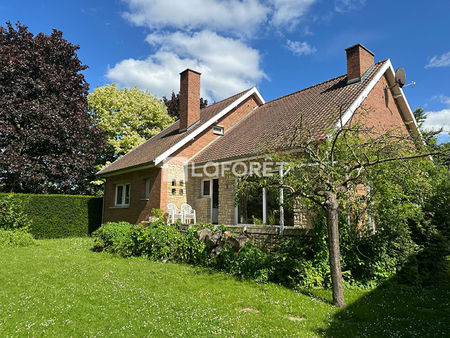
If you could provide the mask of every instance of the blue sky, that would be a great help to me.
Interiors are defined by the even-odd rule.
[[[178,90],[178,73],[188,67],[202,72],[202,95],[212,102],[255,85],[267,101],[342,74],[346,72],[345,48],[359,42],[374,52],[376,61],[391,58],[394,67],[405,67],[408,82],[414,81],[418,84],[404,89],[412,109],[421,106],[429,113],[428,126],[443,126],[450,132],[450,1],[403,1],[335,0],[146,0],[8,1],[0,0],[0,23],[19,21],[29,26],[30,31],[50,33],[52,28],[62,30],[66,39],[80,45],[79,58],[90,68],[84,72],[91,89],[115,81],[120,87],[137,86],[159,97]],[[449,140],[447,135],[440,140]]]

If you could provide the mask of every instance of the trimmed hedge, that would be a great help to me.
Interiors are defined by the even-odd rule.
[[[35,238],[50,238],[79,237],[88,236],[101,225],[102,211],[102,198],[86,196],[64,195],[15,194],[0,193],[0,199],[9,195],[20,204],[24,212],[32,221],[32,225],[30,231]]]

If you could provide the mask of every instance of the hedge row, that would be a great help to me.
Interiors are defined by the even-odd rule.
[[[32,221],[31,233],[37,238],[51,238],[78,237],[87,236],[95,230],[101,225],[102,213],[102,198],[86,196],[64,195],[15,194],[0,193],[0,199],[9,195],[20,204],[26,214]]]

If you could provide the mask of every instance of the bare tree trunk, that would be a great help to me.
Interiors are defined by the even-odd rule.
[[[329,260],[332,282],[333,302],[335,306],[341,307],[345,307],[345,303],[343,291],[342,276],[340,261],[339,233],[338,224],[338,211],[339,205],[337,201],[336,194],[332,192],[327,192],[326,197],[325,208],[327,215],[328,242],[329,254]]]

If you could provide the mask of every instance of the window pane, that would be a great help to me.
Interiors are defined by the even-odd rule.
[[[172,181],[172,186],[176,186],[176,181],[174,178]]]
[[[116,187],[116,205],[121,205],[122,203],[123,187],[124,186],[120,185]]]
[[[176,189],[172,189],[172,195],[176,195]]]
[[[147,199],[149,198],[150,188],[150,179],[146,179],[145,182],[145,198]]]
[[[203,186],[202,190],[203,196],[209,196],[210,194],[210,181],[208,180],[204,181],[202,181]]]
[[[129,204],[130,194],[130,185],[128,184],[126,185],[125,186],[125,193],[124,204],[128,205]]]
[[[179,192],[180,195],[183,195],[184,191],[183,193],[183,189],[180,189]]]

